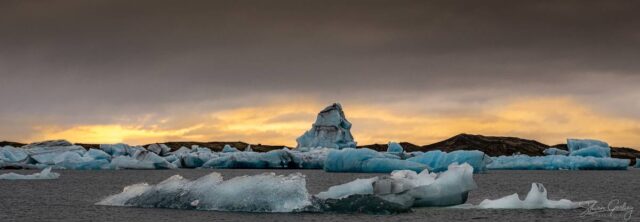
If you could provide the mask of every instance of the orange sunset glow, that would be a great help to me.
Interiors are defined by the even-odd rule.
[[[358,104],[343,104],[347,117],[353,124],[352,132],[358,144],[385,143],[389,141],[406,141],[422,145],[439,141],[460,133],[467,133],[489,135],[507,135],[534,139],[549,144],[564,143],[566,138],[597,138],[607,141],[616,146],[640,147],[640,120],[610,116],[596,111],[569,98],[527,98],[510,101],[496,107],[488,107],[465,114],[447,115],[437,115]],[[243,141],[252,143],[273,144],[295,146],[295,139],[311,126],[317,112],[326,105],[316,102],[292,104],[275,104],[253,107],[244,107],[216,112],[204,113],[196,117],[184,117],[194,120],[200,124],[184,127],[162,126],[160,121],[154,126],[147,126],[120,124],[90,125],[80,125],[64,128],[53,126],[37,126],[38,134],[28,139],[32,141],[65,138],[73,142],[90,143],[120,143],[143,144],[166,141]],[[180,118],[176,116],[164,118]]]

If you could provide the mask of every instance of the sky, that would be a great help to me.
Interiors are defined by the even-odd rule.
[[[73,142],[141,144],[168,141],[234,141],[295,146],[295,138],[311,127],[317,112],[334,102],[340,102],[353,125],[352,132],[359,144],[406,141],[422,145],[439,141],[461,133],[523,137],[551,144],[563,143],[568,138],[591,138],[604,140],[615,146],[640,147],[640,12],[640,1],[478,1],[276,0],[176,1],[154,0],[127,1],[113,0],[70,0],[52,1],[0,0],[0,140],[28,142],[50,139],[67,139]]]

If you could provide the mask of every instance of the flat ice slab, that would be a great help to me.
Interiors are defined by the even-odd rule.
[[[9,173],[0,175],[0,179],[9,180],[32,180],[53,179],[57,179],[60,175],[59,173],[51,172],[51,167],[49,167],[44,169],[40,172],[29,175],[25,175],[13,173]]]
[[[491,170],[626,170],[630,162],[628,159],[604,158],[593,157],[571,156],[552,155],[548,156],[535,156],[533,157],[525,155],[516,155],[512,156],[502,156],[492,158],[493,162],[486,166]]]
[[[364,148],[360,149],[346,148],[341,150],[332,150],[327,157],[324,164],[324,170],[328,172],[353,172],[376,173],[389,173],[395,170],[411,170],[416,172],[420,172],[428,168],[426,165],[419,163],[400,159],[399,157],[391,154],[378,152],[370,149]]]
[[[531,188],[524,200],[520,199],[517,193],[493,200],[487,199],[483,200],[480,204],[476,205],[467,204],[459,206],[455,206],[455,208],[498,209],[543,209],[547,208],[552,209],[574,209],[587,206],[586,204],[593,201],[574,202],[566,199],[556,200],[549,200],[547,196],[547,189],[540,183],[532,183]]]

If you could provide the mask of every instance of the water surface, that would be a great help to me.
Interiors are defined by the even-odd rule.
[[[226,178],[270,172],[281,174],[300,172],[307,176],[307,189],[314,194],[324,190],[333,185],[341,184],[359,178],[368,178],[379,174],[329,173],[319,170],[253,170],[237,169],[225,170],[203,169],[180,169],[178,170],[153,170],[87,171],[57,170],[62,176],[56,180],[28,181],[8,181],[0,180],[0,221],[161,221],[355,221],[444,221],[463,220],[486,221],[530,221],[534,220],[549,221],[622,221],[622,214],[581,216],[585,209],[565,210],[548,209],[538,210],[481,210],[434,208],[416,208],[410,213],[393,215],[341,214],[300,213],[252,213],[157,209],[99,206],[93,205],[106,196],[121,192],[125,186],[140,182],[157,183],[177,173],[191,180],[215,171],[219,172]],[[542,182],[549,192],[550,199],[566,198],[574,201],[597,200],[600,206],[606,207],[610,201],[626,202],[626,206],[635,207],[631,221],[640,221],[640,170],[632,169],[627,171],[492,171],[474,176],[479,188],[471,192],[468,203],[476,204],[487,198],[495,199],[518,191],[523,199],[533,182]],[[38,172],[34,170],[0,170],[0,174],[11,172],[26,174]]]

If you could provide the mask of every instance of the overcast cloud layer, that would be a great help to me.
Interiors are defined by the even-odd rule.
[[[63,129],[79,125],[122,124],[154,125],[169,117],[180,126],[192,124],[185,117],[238,108],[313,101],[322,104],[340,101],[347,107],[351,104],[385,107],[400,112],[434,116],[455,114],[466,115],[522,98],[568,98],[603,115],[633,121],[640,119],[640,1],[310,1],[302,0],[280,1],[79,1],[1,1],[0,7],[0,139],[25,140],[31,138],[41,125],[57,126]]]

